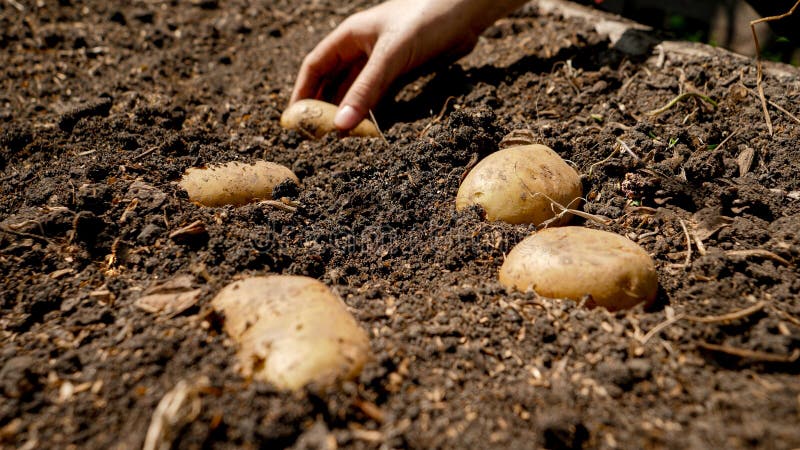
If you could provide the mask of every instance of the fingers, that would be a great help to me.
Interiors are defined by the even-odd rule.
[[[334,119],[334,125],[339,129],[345,131],[353,128],[368,115],[369,110],[376,105],[390,84],[397,77],[399,70],[395,61],[391,56],[392,52],[388,50],[387,46],[378,43],[364,67],[355,79],[340,104],[338,112]]]
[[[321,90],[324,80],[337,75],[343,68],[349,68],[350,63],[363,57],[365,53],[361,43],[366,38],[362,35],[364,30],[359,30],[353,20],[346,20],[314,48],[304,59],[292,92],[290,104],[302,98],[315,98]]]
[[[347,92],[367,63],[367,58],[363,58],[353,63],[345,76],[340,77],[335,87],[336,91],[332,98],[333,103],[340,104]]]

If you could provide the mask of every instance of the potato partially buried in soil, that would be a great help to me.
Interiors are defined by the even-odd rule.
[[[188,169],[178,184],[187,192],[191,201],[207,206],[241,205],[260,199],[272,199],[273,190],[280,184],[289,181],[299,186],[299,178],[289,169],[276,163],[265,161],[258,161],[253,164],[235,161],[221,165]]]
[[[581,227],[546,228],[526,238],[511,250],[499,272],[499,282],[507,288],[523,291],[532,290],[541,295],[553,298],[564,298],[579,301],[586,295],[592,296],[589,305],[601,305],[611,311],[629,308],[643,302],[648,304],[655,299],[658,288],[658,280],[654,263],[645,250],[631,240],[614,233]]]
[[[456,199],[456,209],[461,210],[473,205],[480,205],[484,210],[489,221],[502,221],[513,224],[525,224],[530,223],[538,225],[553,218],[563,210],[552,203],[554,202],[566,208],[577,209],[582,195],[582,187],[579,175],[555,151],[543,145],[536,144],[512,147],[500,150],[486,157],[475,166],[464,179],[458,191]],[[564,214],[550,224],[554,226],[566,224],[571,219],[571,214]]]
[[[285,110],[281,116],[280,123],[283,128],[297,130],[318,140],[330,132],[338,131],[334,125],[334,118],[338,109],[336,105],[313,99],[304,99],[294,103]],[[376,137],[380,135],[376,126],[370,120],[364,119],[355,128],[349,131],[348,136],[367,137]]]
[[[357,376],[370,355],[370,344],[367,335],[348,311],[341,299],[320,282],[309,277],[276,275],[264,277],[254,277],[234,282],[222,289],[212,301],[213,308],[224,314],[224,330],[239,344],[238,359],[243,375],[272,383],[281,389],[296,390],[310,383],[321,388],[327,388],[342,380],[351,379]]]

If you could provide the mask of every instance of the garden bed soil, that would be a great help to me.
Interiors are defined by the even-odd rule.
[[[757,96],[755,63],[717,50],[673,58],[668,51],[631,55],[614,46],[587,20],[540,12],[535,3],[488,29],[472,54],[450,66],[434,67],[411,76],[374,112],[387,140],[327,137],[315,142],[277,125],[303,55],[344,17],[372,2],[318,1],[243,1],[21,2],[0,3],[0,408],[0,445],[9,448],[140,448],[165,395],[186,394],[187,401],[162,424],[160,437],[178,448],[767,448],[786,449],[800,447],[800,276],[800,124],[788,114],[799,115],[800,72],[787,66],[766,76],[764,85],[775,132],[770,137]],[[476,160],[496,150],[501,137],[514,129],[527,129],[536,141],[551,146],[583,175],[587,212],[610,220],[604,223],[576,217],[578,225],[618,232],[641,244],[655,259],[661,288],[655,306],[611,313],[572,302],[504,291],[495,278],[506,252],[536,227],[484,222],[478,208],[456,213],[453,202],[461,177]],[[232,280],[271,272],[317,277],[338,293],[370,336],[374,356],[358,379],[326,393],[312,387],[293,395],[242,377],[236,372],[235,349],[209,305],[214,294]],[[175,184],[187,167],[260,157],[290,166],[303,182],[298,192],[285,191],[299,206],[293,211],[261,203],[209,209],[192,204]],[[201,294],[179,314],[153,314],[137,306],[137,300],[156,284],[185,275]],[[717,104],[686,97],[658,115],[648,115],[683,92],[700,92]],[[195,233],[174,233],[195,221]]]

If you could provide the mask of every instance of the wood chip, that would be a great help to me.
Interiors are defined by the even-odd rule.
[[[149,313],[167,315],[165,316],[173,317],[185,311],[196,304],[202,292],[202,289],[192,287],[193,278],[188,275],[181,275],[177,277],[149,288],[144,293],[145,295],[141,297],[135,302],[135,306]]]
[[[711,237],[719,231],[732,223],[734,219],[721,215],[721,209],[711,207],[702,209],[693,214],[689,222],[694,236],[701,241],[705,241]]]
[[[203,222],[198,220],[193,222],[170,233],[169,238],[177,242],[191,241],[195,239],[207,236],[207,231]]]
[[[385,419],[384,413],[378,406],[371,402],[358,399],[354,401],[354,405],[359,408],[362,412],[370,418],[379,423],[383,423]]]
[[[49,277],[53,279],[58,279],[64,276],[75,272],[75,270],[71,268],[66,268],[64,269],[60,269],[53,272],[49,274]]]
[[[739,176],[742,177],[749,172],[752,166],[755,156],[755,150],[747,146],[737,157],[737,162],[739,169]]]

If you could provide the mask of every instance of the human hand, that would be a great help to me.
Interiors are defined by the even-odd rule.
[[[334,124],[339,130],[350,130],[360,122],[377,103],[397,77],[438,56],[453,58],[466,54],[473,48],[481,32],[498,18],[524,2],[520,0],[390,0],[377,6],[350,16],[316,46],[304,59],[289,103],[306,98],[321,99],[330,84],[341,80],[334,101],[341,100]]]

